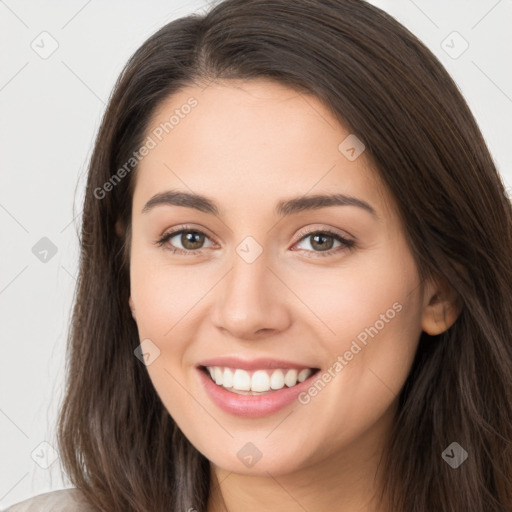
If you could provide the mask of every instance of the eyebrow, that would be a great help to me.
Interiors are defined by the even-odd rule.
[[[301,196],[279,201],[275,208],[274,213],[281,217],[287,216],[304,211],[313,210],[333,206],[355,206],[365,210],[377,219],[379,218],[374,208],[366,202],[360,199],[350,196],[342,194],[315,194],[317,195]],[[169,205],[186,207],[195,209],[202,212],[219,216],[220,210],[215,201],[205,196],[199,194],[173,190],[169,190],[155,195],[147,202],[143,208],[141,213],[147,213],[155,207],[162,205]]]

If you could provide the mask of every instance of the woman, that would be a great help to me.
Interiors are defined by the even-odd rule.
[[[90,165],[83,214],[80,270],[71,336],[67,393],[62,408],[58,431],[62,464],[76,489],[74,510],[139,511],[363,510],[368,511],[512,511],[512,327],[511,206],[484,140],[456,85],[430,51],[390,16],[360,0],[225,0],[204,16],[191,16],[171,22],[150,38],[132,57],[118,80],[100,129]]]

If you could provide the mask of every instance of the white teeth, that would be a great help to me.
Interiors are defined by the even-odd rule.
[[[242,369],[235,369],[219,367],[207,367],[208,372],[215,383],[233,392],[262,393],[282,389],[284,386],[291,387],[306,380],[312,373],[312,369],[304,369],[300,370],[294,369],[258,370],[251,373]]]
[[[270,379],[266,371],[262,370],[258,370],[253,374],[251,382],[251,391],[256,391],[260,392],[265,391],[270,391]]]
[[[285,384],[284,375],[282,370],[275,370],[272,374],[270,378],[270,388],[276,390],[281,389],[283,388]]]
[[[225,368],[224,370],[223,379],[223,387],[228,388],[234,387],[233,386],[233,374],[229,368]]]
[[[299,382],[303,382],[305,380],[311,375],[312,371],[309,369],[303,369],[298,373],[298,377],[297,377]]]
[[[216,384],[221,385],[223,384],[223,372],[221,368],[219,367],[214,367],[214,379],[216,383]]]
[[[234,373],[233,380],[233,388],[244,391],[251,391],[251,378],[248,372],[244,370],[240,369],[236,369]]]
[[[296,384],[297,380],[298,371],[293,369],[291,369],[287,371],[287,372],[284,379],[285,383],[288,387],[291,387]]]

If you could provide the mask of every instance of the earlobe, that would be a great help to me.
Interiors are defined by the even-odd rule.
[[[440,334],[448,329],[454,324],[458,317],[462,308],[460,298],[453,288],[444,280],[439,279],[433,289],[431,288],[425,297],[426,304],[424,307],[422,319],[422,330],[431,336]]]
[[[129,304],[131,311],[133,319],[136,320],[135,311],[135,307],[132,299],[130,295],[129,300]]]

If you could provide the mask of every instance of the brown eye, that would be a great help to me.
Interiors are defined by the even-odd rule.
[[[321,251],[328,250],[332,248],[334,244],[334,237],[328,235],[322,234],[316,234],[310,235],[311,241],[311,245],[312,247]]]
[[[312,249],[306,248],[299,248],[299,250],[304,250],[311,253],[318,253],[313,256],[329,256],[344,250],[352,248],[355,244],[355,241],[349,240],[334,232],[329,230],[319,230],[307,233],[302,237],[298,243],[299,244],[303,243],[303,241],[309,240],[309,245]],[[334,247],[335,242],[339,242],[338,246]]]
[[[200,249],[205,239],[205,235],[199,232],[193,231],[182,231],[181,233],[180,242],[185,250],[193,250]]]
[[[159,247],[165,245],[167,249],[173,252],[187,254],[195,253],[198,254],[205,248],[204,244],[206,240],[210,240],[206,234],[198,230],[192,229],[186,229],[182,228],[163,235],[156,243]]]

